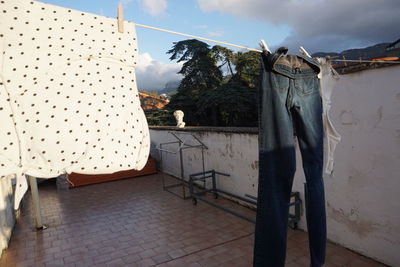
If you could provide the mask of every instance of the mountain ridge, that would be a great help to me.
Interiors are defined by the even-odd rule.
[[[335,52],[317,52],[312,54],[313,57],[326,57],[328,56],[338,58],[344,58],[349,60],[368,59],[379,58],[391,56],[400,56],[400,49],[387,50],[387,47],[393,43],[380,43],[374,45],[363,48],[358,48],[348,49],[343,51],[339,53]]]

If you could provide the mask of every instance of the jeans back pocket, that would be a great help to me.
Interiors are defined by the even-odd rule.
[[[319,92],[319,82],[317,78],[315,77],[301,77],[303,78],[298,78],[294,80],[294,85],[296,89],[296,90],[305,95],[311,94],[317,92]]]

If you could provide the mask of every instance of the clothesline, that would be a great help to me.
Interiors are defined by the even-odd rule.
[[[207,38],[179,32],[174,31],[155,27],[137,23],[134,23],[136,26],[150,29],[163,32],[184,36],[197,39],[203,40],[220,44],[226,45],[243,49],[247,50],[261,53],[262,51],[263,50],[248,47],[231,43],[225,42],[220,41]],[[399,64],[400,62],[400,61],[383,61],[361,60],[355,60],[335,59],[331,59],[332,61],[341,62],[350,62],[371,63],[388,63]]]
[[[257,49],[253,48],[245,47],[247,46],[238,45],[226,42],[219,41],[203,37],[178,32],[165,29],[158,28],[146,25],[135,23],[133,23],[137,26],[146,28],[159,31],[165,32],[178,35],[189,37],[202,40],[208,41],[220,44],[228,45],[231,46],[248,50],[262,53],[262,50]]]
[[[387,63],[400,64],[400,61],[392,61],[376,60],[377,61],[371,60],[355,60],[339,59],[331,59],[331,61],[340,62],[352,62],[369,63]]]

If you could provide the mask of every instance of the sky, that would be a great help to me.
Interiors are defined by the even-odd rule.
[[[299,45],[303,46],[310,54],[316,52],[338,52],[351,48],[359,48],[383,42],[392,42],[400,38],[400,0],[216,0],[98,0],[94,1],[72,0],[44,0],[43,2],[110,17],[116,17],[118,3],[122,4],[124,8],[124,19],[133,22],[236,44],[259,49],[258,42],[263,39],[273,51],[280,46],[289,46],[289,53],[297,54]],[[167,82],[178,80],[182,77],[176,73],[181,69],[181,64],[169,60],[169,55],[165,53],[172,48],[173,43],[189,38],[156,31],[140,27],[136,27],[139,50],[139,65],[136,69],[139,90],[157,91],[163,89]],[[239,51],[233,47],[228,47],[235,51]],[[210,46],[216,45],[210,42]]]

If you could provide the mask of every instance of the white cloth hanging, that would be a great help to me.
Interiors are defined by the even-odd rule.
[[[48,178],[71,172],[90,174],[111,173],[122,170],[143,168],[147,161],[150,145],[148,125],[140,104],[134,68],[138,55],[134,24],[125,22],[125,33],[118,33],[117,20],[33,1],[21,0],[6,0],[0,2],[1,19],[0,24],[1,79],[0,84],[0,120],[2,124],[0,135],[0,176],[16,173],[24,173],[35,177]],[[18,187],[26,188],[22,178]]]
[[[331,99],[332,93],[339,79],[339,75],[333,68],[330,61],[329,61],[324,58],[317,58],[320,65],[321,70],[319,74],[320,81],[321,85],[321,95],[323,103],[323,120],[324,128],[326,139],[325,172],[328,174],[332,174],[334,165],[334,152],[337,145],[340,142],[341,138],[340,134],[336,131],[330,118],[329,112],[331,108]]]

